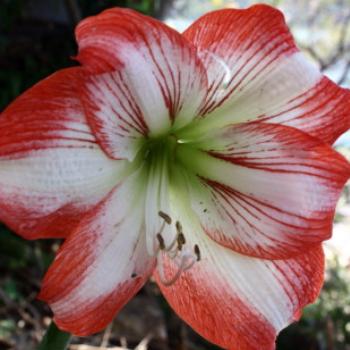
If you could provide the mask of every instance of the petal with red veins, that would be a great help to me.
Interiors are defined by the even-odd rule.
[[[59,251],[54,262],[45,276],[42,289],[39,298],[49,303],[54,313],[54,320],[58,327],[75,335],[84,336],[100,331],[111,321],[115,315],[142,286],[151,273],[154,266],[154,259],[147,254],[143,223],[144,219],[144,197],[140,186],[138,172],[117,186],[103,202],[83,220],[72,234],[65,242]]]
[[[294,259],[269,261],[246,257],[228,251],[221,247],[217,247],[206,260],[199,263],[190,270],[185,272],[173,286],[166,287],[159,283],[163,294],[171,306],[183,320],[206,339],[226,349],[257,350],[270,350],[275,348],[275,338],[279,331],[298,318],[301,308],[314,300],[318,296],[323,280],[323,256],[321,248],[312,250]],[[169,264],[164,270],[171,276],[174,272],[174,268]],[[201,247],[202,255],[205,250]]]
[[[343,187],[350,175],[350,164],[328,145],[296,129],[281,125],[258,123],[248,123],[226,127],[198,145],[203,151],[179,150],[178,156],[197,176],[197,182],[194,178],[189,187],[192,205],[200,220],[203,228],[215,241],[238,252],[252,256],[271,259],[291,257],[330,237],[336,203]]]
[[[193,119],[196,115],[207,86],[206,73],[192,45],[177,32],[156,20],[126,9],[112,9],[103,12],[97,16],[86,19],[77,26],[76,34],[79,45],[79,54],[78,59],[90,73],[85,85],[83,96],[90,123],[107,152],[115,158],[123,157],[118,146],[140,136],[161,134],[171,127],[175,129],[181,127]],[[132,150],[126,155],[130,158],[135,156],[136,150]]]
[[[241,255],[217,244],[202,232],[198,222],[191,216],[191,208],[184,208],[182,201],[178,206],[187,210],[180,215],[183,230],[186,235],[186,244],[192,245],[197,244],[201,253],[201,260],[190,269],[183,272],[175,283],[168,287],[162,284],[156,274],[157,281],[163,294],[171,306],[181,318],[206,339],[226,349],[257,350],[271,350],[275,348],[275,337],[281,329],[300,317],[301,309],[307,304],[314,301],[320,291],[323,281],[324,258],[321,246],[317,246],[306,253],[290,259],[282,260],[264,260]],[[178,267],[170,259],[165,261],[163,266],[166,276],[173,276]]]
[[[349,130],[350,126],[350,89],[341,88],[324,76],[321,81],[308,91],[291,100],[281,108],[277,108],[269,112],[269,114],[260,118],[260,121],[267,122],[278,123],[294,127],[304,131],[322,140],[331,144],[343,133]]]
[[[201,110],[202,115],[207,115],[207,122],[222,126],[234,122],[241,122],[259,120],[288,125],[298,128],[331,143],[335,141],[337,137],[350,128],[350,91],[339,87],[321,74],[318,69],[306,60],[296,47],[293,39],[286,25],[281,12],[267,5],[256,5],[246,9],[229,9],[216,11],[203,16],[185,31],[184,36],[197,47],[199,55],[208,71],[209,89]]]
[[[116,184],[125,166],[124,161],[114,161],[108,158],[98,145],[85,119],[81,104],[76,95],[81,79],[81,71],[78,67],[60,71],[39,83],[15,100],[0,116],[0,127],[2,131],[0,146],[0,219],[25,238],[32,239],[47,237],[66,237],[80,220],[82,215],[96,205]]]

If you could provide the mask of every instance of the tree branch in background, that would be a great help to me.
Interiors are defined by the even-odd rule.
[[[350,16],[350,12],[348,9],[340,21],[340,23],[337,22],[337,18],[332,18],[332,22],[336,31],[336,28],[338,28],[339,37],[334,46],[328,50],[328,54],[316,49],[313,47],[305,45],[301,45],[301,49],[308,53],[314,60],[318,62],[322,72],[333,67],[339,64],[342,66],[345,64],[344,68],[340,77],[337,82],[339,84],[344,84],[347,80],[350,73],[350,58],[347,58],[347,55],[350,50],[350,39],[348,36],[349,32]],[[307,23],[309,27],[312,27],[314,18],[312,15],[308,19]],[[297,27],[297,18],[294,23]],[[314,24],[319,26],[319,23]],[[315,10],[315,15],[317,12]]]

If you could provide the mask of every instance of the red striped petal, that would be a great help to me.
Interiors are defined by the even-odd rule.
[[[134,145],[134,150],[125,145],[138,137],[150,134],[156,135],[168,130],[172,124],[174,129],[180,127],[195,118],[206,89],[206,74],[196,54],[196,50],[181,35],[157,20],[142,15],[130,10],[122,9],[112,9],[85,20],[78,25],[76,33],[79,44],[79,60],[92,75],[87,81],[87,88],[84,95],[85,106],[89,117],[89,121],[104,148],[115,158],[124,157],[120,149],[128,148],[126,156],[130,158],[136,154],[139,145]]]
[[[213,123],[224,125],[234,122],[243,122],[257,119],[292,126],[331,143],[340,135],[350,128],[350,91],[339,87],[326,78],[300,54],[286,25],[281,12],[267,5],[259,4],[243,10],[229,9],[212,12],[200,18],[184,33],[185,37],[194,43],[203,62],[208,71],[209,87],[206,98],[201,110],[202,114],[212,114]]]
[[[85,217],[76,230],[66,241],[58,253],[54,262],[45,277],[39,298],[49,303],[54,313],[54,319],[59,328],[79,336],[85,336],[100,331],[113,319],[115,315],[142,286],[153,269],[154,261],[148,254],[146,248],[145,236],[143,232],[144,211],[143,202],[140,197],[138,177],[134,175],[120,185],[89,215]]]
[[[350,90],[341,88],[324,76],[316,85],[305,93],[301,94],[284,105],[280,107],[270,111],[268,115],[259,117],[259,120],[265,122],[279,123],[297,128],[317,137],[323,141],[332,144],[340,135],[349,130],[350,126]]]
[[[0,143],[0,219],[25,238],[32,239],[44,237],[63,237],[69,234],[79,221],[82,215],[102,199],[116,183],[120,169],[124,167],[123,163],[110,160],[100,149],[85,119],[81,104],[76,95],[81,82],[81,68],[71,68],[60,71],[40,82],[17,99],[1,114],[0,127],[2,131]]]
[[[263,258],[286,258],[307,250],[312,246],[327,239],[331,236],[335,207],[343,187],[350,175],[350,164],[328,145],[296,129],[280,125],[259,123],[249,123],[225,128],[198,146],[207,151],[206,155],[199,152],[188,155],[187,162],[200,178],[201,185],[190,188],[192,205],[200,220],[203,228],[215,241],[240,253]]]
[[[294,258],[285,260],[262,260],[241,255],[225,248],[212,241],[194,224],[195,220],[191,219],[189,226],[184,219],[182,223],[189,244],[198,244],[201,254],[201,260],[194,265],[190,270],[185,271],[175,283],[169,287],[162,285],[157,276],[157,281],[163,294],[177,314],[195,330],[208,340],[225,349],[260,350],[271,350],[275,348],[275,338],[279,331],[300,316],[302,308],[307,304],[314,301],[318,295],[323,282],[324,259],[322,250],[320,246]],[[164,263],[165,274],[172,277],[178,267],[168,260]]]

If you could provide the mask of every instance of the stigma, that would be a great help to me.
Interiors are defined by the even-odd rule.
[[[157,268],[160,280],[163,285],[169,286],[175,283],[179,278],[183,272],[188,270],[194,266],[194,264],[201,260],[201,256],[200,249],[198,245],[191,246],[187,243],[185,235],[180,221],[173,222],[170,216],[162,211],[159,211],[158,215],[163,219],[163,221],[159,231],[156,235],[156,247]],[[165,240],[162,234],[166,225],[174,225],[176,230],[176,235],[170,244],[166,245]],[[166,276],[164,270],[164,258],[166,257],[171,260],[176,267],[176,269],[172,276]]]

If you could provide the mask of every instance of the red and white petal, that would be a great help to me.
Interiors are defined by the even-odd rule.
[[[307,250],[312,246],[329,238],[331,234],[335,207],[343,187],[350,175],[350,164],[328,145],[296,129],[280,125],[259,123],[250,123],[225,128],[200,145],[205,152],[187,150],[178,152],[180,159],[197,174],[197,181],[193,180],[190,187],[192,206],[200,220],[203,228],[215,241],[240,253],[263,258],[286,258]]]
[[[200,253],[200,259],[188,270],[184,271],[173,285],[167,286],[163,285],[157,270],[156,279],[165,297],[180,317],[204,337],[210,341],[226,349],[259,350],[271,350],[275,348],[274,344],[275,338],[280,330],[300,317],[302,308],[309,303],[313,302],[320,292],[324,276],[324,257],[322,248],[319,244],[307,252],[290,259],[280,260],[265,260],[242,255],[220,245],[212,240],[203,232],[199,221],[189,205],[188,192],[184,187],[177,187],[176,192],[173,196],[173,211],[180,221],[186,238],[186,245],[194,247],[197,243]],[[176,274],[178,267],[173,260],[164,258],[163,271],[165,279],[169,279]]]
[[[77,27],[76,34],[79,45],[78,59],[91,74],[86,83],[84,98],[89,120],[99,139],[112,156],[118,157],[118,146],[113,144],[113,138],[134,138],[141,135],[159,135],[171,128],[178,128],[192,120],[196,115],[207,86],[206,73],[196,53],[196,49],[178,33],[161,22],[126,9],[112,9],[84,20]]]
[[[0,116],[0,127],[2,131],[0,143],[0,219],[25,238],[32,239],[44,237],[66,237],[80,220],[83,214],[98,203],[113,187],[117,182],[125,165],[122,161],[118,162],[109,159],[98,146],[85,119],[81,105],[76,95],[81,79],[81,71],[78,67],[60,71],[40,82],[13,102]]]
[[[301,309],[307,304],[314,301],[318,295],[323,282],[324,259],[322,250],[320,246],[294,258],[286,260],[262,260],[241,255],[219,245],[212,241],[202,233],[201,237],[197,234],[192,243],[197,243],[201,253],[201,260],[190,269],[182,273],[179,279],[169,287],[162,285],[157,275],[156,278],[163,294],[171,306],[181,318],[206,339],[225,349],[256,350],[271,350],[275,348],[275,338],[280,330],[300,317]],[[164,263],[165,275],[172,276],[178,268],[169,260]],[[187,238],[198,232],[198,227],[193,231],[184,224],[184,232],[189,231]]]
[[[283,106],[270,110],[268,115],[262,117],[258,119],[263,122],[269,122],[282,124],[294,127],[304,131],[328,143],[333,144],[340,135],[349,130],[350,126],[350,90],[341,88],[324,76],[320,82],[304,94],[300,95]]]
[[[198,53],[208,71],[209,89],[200,113],[210,116],[211,122],[221,126],[234,122],[243,122],[257,119],[296,127],[331,143],[341,134],[350,128],[350,91],[339,87],[321,74],[316,67],[309,63],[297,49],[281,12],[267,5],[256,5],[246,9],[226,9],[207,14],[194,23],[184,34],[198,49]]]
[[[113,319],[115,315],[142,286],[151,273],[154,266],[154,259],[147,254],[143,223],[144,219],[144,197],[138,181],[138,172],[126,180],[110,193],[106,199],[81,222],[73,234],[68,238],[59,251],[53,264],[45,276],[42,289],[39,298],[49,303],[54,313],[54,320],[58,327],[75,335],[84,336],[100,331]]]

